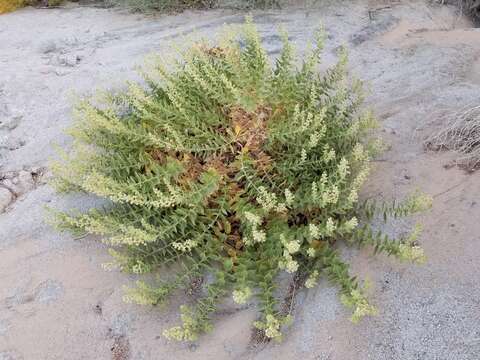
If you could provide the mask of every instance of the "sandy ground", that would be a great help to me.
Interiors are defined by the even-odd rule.
[[[171,307],[164,309],[143,308],[122,303],[122,285],[132,283],[136,279],[117,272],[104,272],[100,265],[109,260],[105,248],[92,238],[77,239],[55,232],[44,221],[44,205],[63,207],[90,205],[84,197],[58,198],[46,183],[48,159],[54,155],[53,144],[67,145],[70,140],[62,132],[71,122],[72,91],[85,95],[97,88],[118,89],[126,79],[136,79],[135,68],[149,52],[167,50],[168,42],[195,29],[199,33],[211,37],[223,23],[240,23],[243,13],[221,10],[151,18],[109,10],[70,5],[64,9],[42,10],[27,9],[0,16],[0,360],[83,359],[145,360],[170,359],[210,359],[423,360],[480,360],[480,173],[467,174],[455,168],[445,169],[452,154],[432,154],[423,152],[421,140],[437,127],[436,114],[480,100],[480,29],[475,29],[451,7],[428,4],[424,1],[376,1],[358,0],[311,8],[296,6],[281,11],[255,12],[255,18],[270,54],[278,53],[280,42],[274,31],[279,23],[286,27],[299,50],[303,50],[314,29],[323,21],[330,35],[324,61],[331,62],[339,45],[347,44],[350,50],[350,66],[353,72],[368,82],[371,92],[368,101],[382,121],[382,134],[392,147],[376,162],[376,170],[365,194],[387,199],[404,195],[418,187],[435,196],[433,210],[420,219],[426,226],[421,242],[429,258],[427,265],[410,267],[383,257],[374,257],[367,251],[345,253],[361,276],[370,278],[374,285],[371,297],[379,309],[379,315],[354,325],[349,322],[348,313],[339,302],[335,288],[323,282],[318,289],[299,293],[296,300],[295,322],[287,331],[283,343],[251,347],[251,322],[255,315],[254,307],[225,312],[217,316],[215,330],[194,344],[169,343],[161,335],[162,330],[177,322],[179,299],[173,299]],[[387,231],[401,234],[409,220],[392,225]]]

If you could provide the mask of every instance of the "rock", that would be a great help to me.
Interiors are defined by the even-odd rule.
[[[9,329],[11,324],[9,320],[5,319],[1,320],[0,321],[0,336],[4,336],[7,333]]]
[[[8,177],[4,176],[5,179],[1,182],[3,186],[11,190],[16,196],[20,196],[31,190],[35,187],[35,181],[33,177],[31,172],[22,170],[14,177]]]
[[[110,330],[110,335],[114,337],[119,337],[126,336],[132,325],[132,323],[135,319],[135,315],[131,314],[122,313],[115,316],[112,322],[112,324]]]
[[[40,53],[45,54],[56,52],[60,50],[57,44],[54,40],[48,40],[40,45],[39,50]]]
[[[4,187],[9,189],[14,192],[15,184],[18,181],[14,180],[16,178],[12,178],[6,177],[4,175],[4,180],[1,181],[1,185]]]
[[[35,188],[37,183],[41,182],[41,177],[45,169],[40,167],[35,167],[30,170],[22,170],[18,172],[9,172],[2,174],[2,180],[0,180],[0,187],[9,190],[15,196],[20,196],[26,193]]]
[[[11,151],[16,150],[24,146],[26,142],[22,139],[17,139],[19,138],[14,139],[7,137],[5,137],[0,139],[0,149],[6,149]]]
[[[0,104],[0,115],[2,118],[6,118],[6,117],[10,116],[10,109],[8,105],[6,104]],[[0,89],[0,96],[2,93],[2,89]]]
[[[393,16],[389,15],[379,19],[372,20],[369,24],[353,35],[352,35],[350,40],[353,45],[358,45],[375,37],[376,36],[384,33],[390,29],[399,22],[399,19]]]
[[[74,54],[67,54],[63,55],[59,55],[55,61],[57,65],[61,66],[72,67],[76,66],[82,59],[81,56]]]
[[[32,172],[23,170],[21,171],[20,171],[17,178],[18,180],[18,186],[20,189],[20,193],[25,193],[29,191],[34,188],[35,184],[34,180],[32,176]]]
[[[5,351],[1,351],[0,354],[0,360],[23,360],[24,358],[23,356],[16,351],[14,350],[7,350]]]
[[[58,76],[65,76],[70,74],[72,72],[68,71],[62,70],[61,69],[57,69],[56,71],[55,69],[55,74]]]
[[[0,130],[6,130],[10,131],[14,129],[18,126],[20,122],[23,117],[21,115],[17,115],[6,119],[4,120],[0,120]]]
[[[3,187],[0,187],[0,213],[4,212],[6,208],[13,200],[13,194],[7,189]]]
[[[48,279],[37,286],[35,290],[34,300],[39,302],[48,304],[49,303],[57,300],[64,293],[64,289],[63,285],[59,282],[54,280]]]

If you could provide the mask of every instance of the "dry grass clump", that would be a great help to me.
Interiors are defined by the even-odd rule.
[[[154,12],[158,11],[163,12],[172,12],[185,10],[191,8],[212,8],[215,4],[215,0],[105,0],[105,4],[109,6],[122,6],[127,8],[134,12]]]
[[[157,12],[180,12],[189,9],[197,9],[228,8],[244,9],[255,8],[280,8],[279,0],[207,0],[104,0],[104,3],[108,6],[121,6],[126,7],[134,12],[142,12],[146,13]]]
[[[468,171],[474,171],[480,167],[480,106],[469,106],[459,111],[445,114],[442,119],[446,119],[446,125],[439,131],[428,138],[425,142],[425,147],[430,150],[436,151],[451,150],[458,152],[459,156],[454,160],[454,164]]]
[[[473,17],[477,22],[480,21],[480,2],[477,0],[463,0],[459,3],[461,3],[462,12],[466,13]]]
[[[0,0],[0,14],[1,14],[16,10],[16,9],[24,6],[24,1],[22,0]]]
[[[465,14],[469,16],[478,24],[480,21],[480,1],[476,0],[437,0],[437,3],[454,5],[458,7],[461,14]]]
[[[13,11],[26,6],[37,6],[48,7],[57,6],[61,4],[64,0],[0,0],[0,14],[1,14]]]

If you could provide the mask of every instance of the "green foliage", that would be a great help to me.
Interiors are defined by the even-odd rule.
[[[135,12],[144,12],[161,11],[165,12],[174,11],[179,11],[184,10],[190,8],[211,8],[215,6],[217,0],[106,0],[106,3],[112,5],[118,5],[125,6]]]
[[[105,0],[105,3],[112,6],[117,5],[124,6],[135,12],[154,12],[158,11],[163,12],[175,12],[193,8],[200,9],[209,9],[219,7],[229,7],[245,9],[258,8],[266,9],[267,8],[280,8],[280,4],[279,0],[241,0],[237,1],[233,0],[222,1],[224,0]]]
[[[134,83],[121,95],[106,95],[100,105],[99,99],[81,101],[77,109],[78,124],[70,131],[75,139],[72,152],[53,165],[55,184],[60,191],[83,191],[108,200],[104,209],[93,209],[86,213],[56,213],[56,222],[61,229],[101,235],[112,248],[113,265],[127,272],[166,274],[159,283],[139,282],[137,289],[128,289],[124,300],[145,304],[162,304],[175,290],[188,287],[193,279],[209,274],[205,292],[195,306],[182,306],[182,325],[164,332],[168,338],[190,341],[211,328],[211,318],[222,298],[230,293],[236,303],[246,303],[252,296],[258,300],[261,317],[255,324],[267,337],[280,339],[282,327],[291,317],[281,311],[276,295],[277,279],[280,272],[304,274],[306,288],[313,288],[322,274],[340,287],[342,300],[353,312],[352,321],[375,312],[375,308],[369,304],[360,285],[339,253],[338,244],[366,246],[404,260],[423,260],[423,253],[415,242],[417,228],[410,237],[394,240],[371,228],[371,219],[405,216],[428,208],[429,199],[418,194],[399,204],[359,203],[358,193],[368,176],[372,154],[378,149],[378,141],[371,135],[375,122],[370,112],[361,111],[362,97],[360,81],[347,78],[347,54],[342,50],[336,65],[322,74],[317,72],[324,39],[323,31],[316,32],[313,49],[299,62],[286,34],[282,32],[283,50],[273,65],[268,59],[254,25],[248,21],[241,31],[227,31],[216,47],[204,41],[195,44],[168,68],[161,60],[145,76],[147,90]]]

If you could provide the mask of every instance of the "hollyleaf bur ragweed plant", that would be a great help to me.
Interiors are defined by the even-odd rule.
[[[156,273],[168,267],[168,276],[158,283],[139,281],[137,288],[127,289],[125,300],[142,304],[159,305],[178,289],[187,288],[193,279],[209,274],[204,295],[195,306],[181,306],[181,324],[164,332],[167,338],[192,341],[201,333],[211,328],[211,318],[223,297],[231,295],[236,303],[244,304],[252,297],[257,298],[261,317],[255,324],[269,338],[280,339],[282,327],[291,315],[281,311],[275,291],[279,273],[303,274],[305,288],[313,288],[323,275],[339,286],[342,301],[353,310],[352,321],[375,313],[375,308],[369,304],[359,283],[350,273],[338,250],[338,244],[368,246],[403,260],[423,261],[423,252],[415,243],[418,229],[405,239],[393,239],[369,226],[371,218],[405,216],[428,208],[430,199],[417,193],[400,203],[386,204],[358,201],[358,194],[369,173],[371,159],[378,146],[372,130],[376,123],[371,113],[360,110],[363,98],[359,81],[347,79],[347,59],[345,51],[341,52],[337,64],[321,75],[317,70],[324,39],[323,31],[316,32],[315,44],[299,64],[286,34],[282,32],[283,50],[272,66],[254,25],[248,20],[240,32],[225,35],[216,47],[200,41],[186,51],[170,71],[160,61],[146,78],[147,89],[135,84],[122,94],[108,96],[100,107],[87,99],[78,105],[79,120],[71,132],[75,140],[72,152],[53,165],[55,184],[60,191],[83,191],[109,200],[103,209],[93,209],[86,213],[55,213],[56,223],[62,229],[101,235],[111,247],[115,267],[137,274]]]

